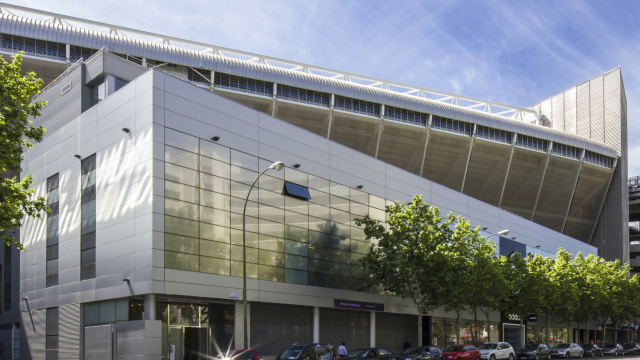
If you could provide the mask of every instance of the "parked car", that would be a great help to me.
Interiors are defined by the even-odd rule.
[[[517,354],[517,360],[524,359],[533,359],[537,360],[544,359],[551,360],[551,355],[549,347],[547,345],[540,343],[541,344],[535,343],[530,343],[520,349]]]
[[[480,360],[480,352],[474,345],[466,344],[459,344],[457,345],[451,345],[444,349],[443,354],[445,360]]]
[[[337,360],[337,355],[332,345],[328,344],[313,343],[309,344],[293,345],[285,349],[281,354],[276,357],[276,360]]]
[[[399,360],[426,360],[430,359],[437,360],[444,360],[443,354],[441,350],[437,347],[429,346],[416,346],[407,348],[403,353],[398,356]]]
[[[612,343],[608,343],[603,346],[603,354],[606,355],[615,356],[622,355],[624,354],[624,350],[621,344]]]
[[[640,354],[640,345],[636,343],[627,343],[623,345],[624,356],[625,355],[636,355]]]
[[[354,350],[349,353],[342,359],[353,360],[375,359],[386,360],[398,360],[398,355],[394,354],[388,350],[381,348],[362,348]]]
[[[246,349],[242,349],[238,350],[235,350],[229,358],[235,360],[263,360],[261,355],[256,351],[252,349],[244,350]]]
[[[515,356],[515,352],[513,348],[509,343],[503,342],[488,342],[479,347],[480,354],[482,359],[493,360],[504,360],[502,359],[514,360]]]
[[[587,344],[582,346],[584,351],[584,357],[591,357],[600,356],[600,357],[604,356],[602,348],[595,344]]]
[[[583,357],[584,352],[583,348],[579,345],[574,343],[560,343],[551,348],[550,351],[552,357],[561,357],[565,358],[576,357]]]

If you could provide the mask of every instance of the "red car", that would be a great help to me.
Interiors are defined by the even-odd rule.
[[[466,344],[461,344],[459,345],[451,345],[444,349],[443,354],[444,360],[480,360],[480,352],[474,345]]]
[[[256,351],[252,349],[247,349],[249,350],[240,349],[242,350],[235,350],[231,356],[230,355],[229,359],[236,360],[262,360],[262,358],[260,354]]]

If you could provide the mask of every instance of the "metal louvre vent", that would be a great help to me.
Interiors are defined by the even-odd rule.
[[[462,134],[472,136],[473,124],[457,120],[450,119],[437,116],[434,116],[432,121],[431,128],[445,131],[450,132]]]
[[[584,164],[581,170],[572,201],[567,223],[565,227],[564,233],[568,235],[583,241],[588,241],[599,214],[600,206],[599,206],[606,195],[607,185],[613,173],[612,170],[589,164]]]
[[[275,116],[276,117],[283,120],[326,138],[328,129],[330,111],[328,108],[312,107],[302,107],[298,105],[285,102],[277,102]]]
[[[293,342],[304,343],[311,343],[313,340],[312,320],[313,316],[311,307],[283,305],[259,303],[251,303],[250,332],[250,339],[252,347],[256,349],[261,355],[278,355]]]
[[[87,48],[79,46],[71,45],[70,48],[70,58],[71,62],[74,62],[82,58],[83,59],[85,60],[89,58],[99,50]]]
[[[367,117],[342,113],[335,113],[334,116],[329,139],[371,156],[375,155],[378,136],[380,129],[380,122]]]
[[[488,141],[480,140],[475,140],[469,161],[466,178],[464,185],[463,193],[495,206],[499,204],[506,173],[513,147]]]
[[[547,227],[557,231],[562,231],[567,211],[571,201],[578,174],[580,169],[580,163],[577,161],[555,156],[551,156],[547,168],[540,193],[537,207],[534,216],[533,221]]]
[[[613,162],[614,159],[604,155],[599,154],[589,151],[585,151],[585,154],[584,161],[592,164],[610,169],[613,168]]]
[[[334,108],[340,110],[363,114],[374,116],[380,116],[380,104],[358,99],[341,96],[335,96],[335,101]]]
[[[13,35],[5,34],[0,34],[0,48],[16,51],[22,51],[28,54],[44,57],[62,60],[66,60],[66,55],[65,44],[36,39]]]
[[[540,152],[534,152],[515,147],[502,199],[501,207],[526,218],[531,219],[542,180],[548,155]]]
[[[477,125],[476,130],[476,137],[478,137],[494,141],[499,142],[510,144],[512,143],[513,133],[507,131],[495,129],[489,127]]]
[[[277,89],[277,97],[292,101],[306,103],[328,107],[330,102],[330,94],[286,85],[278,84]]]
[[[443,185],[459,191],[461,188],[469,154],[472,138],[469,137],[451,134],[445,132],[431,131],[427,151],[426,157],[423,168],[424,168],[422,176]]]
[[[419,125],[426,126],[429,118],[429,114],[418,112],[400,108],[389,106],[385,106],[385,111],[384,118],[387,119]]]
[[[142,58],[137,57],[121,53],[114,52],[110,52],[115,55],[116,55],[125,59],[133,62],[139,65],[142,65]]]
[[[572,146],[567,145],[558,143],[554,143],[551,152],[552,154],[561,156],[574,159],[580,159],[580,153],[581,151],[579,149]]]
[[[361,311],[354,311],[325,308],[320,308],[320,342],[333,344],[335,348],[344,341],[349,349],[355,349],[369,347],[369,312]]]
[[[378,153],[378,159],[394,165],[411,172],[420,175],[426,142],[427,134],[427,128],[422,129],[406,126],[393,122],[386,122],[381,135]]]
[[[402,346],[406,338],[412,344],[417,344],[417,316],[413,315],[393,314],[377,312],[376,315],[376,346],[384,348],[396,354],[400,354],[403,350]],[[423,321],[426,322],[425,318]]]
[[[239,76],[215,72],[214,84],[218,87],[239,92],[244,92],[268,96],[273,96],[273,83]]]
[[[543,152],[548,152],[549,141],[540,139],[534,137],[518,134],[516,141],[516,146],[530,149]]]

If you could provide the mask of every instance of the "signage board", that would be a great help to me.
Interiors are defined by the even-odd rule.
[[[537,314],[529,314],[527,318],[527,321],[530,322],[537,322]]]
[[[355,309],[359,310],[380,311],[384,311],[384,304],[376,303],[363,302],[347,300],[334,299],[334,307],[337,308]]]

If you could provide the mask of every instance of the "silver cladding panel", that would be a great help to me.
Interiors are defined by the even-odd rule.
[[[89,360],[113,360],[113,340],[112,329],[113,325],[109,324],[110,325],[95,326],[85,327],[84,336],[84,344],[85,354],[84,359]]]

